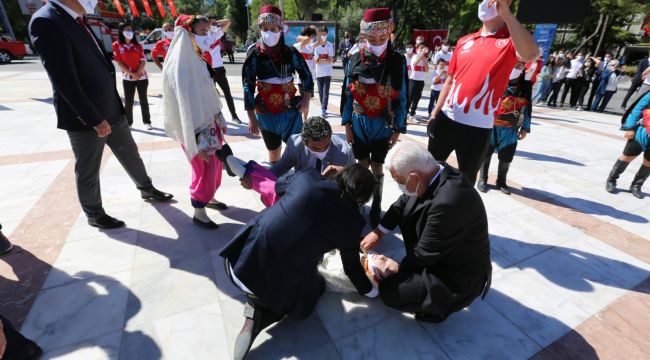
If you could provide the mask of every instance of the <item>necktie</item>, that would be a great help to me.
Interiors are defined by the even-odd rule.
[[[82,17],[77,17],[76,20],[77,22],[82,28],[86,34],[91,40],[93,44],[99,48],[99,46],[97,42],[91,33],[88,27],[85,23]]]
[[[322,168],[322,163],[321,159],[317,158],[316,160],[315,169],[319,171],[320,172],[322,171],[321,166]]]

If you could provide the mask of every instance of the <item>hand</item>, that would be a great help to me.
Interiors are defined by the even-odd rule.
[[[303,96],[301,101],[299,105],[298,111],[301,113],[308,115],[309,111],[310,101],[311,97],[311,93],[307,92],[305,92],[301,95]]]
[[[439,111],[440,110],[434,109],[432,113],[430,118],[429,119],[429,123],[430,123],[435,120]]]
[[[366,252],[370,250],[378,245],[380,241],[382,236],[378,230],[377,230],[370,232],[361,242],[360,247],[363,252]]]
[[[129,72],[130,75],[133,80],[138,80],[140,79],[140,75],[137,73],[133,72]]]
[[[508,0],[490,0],[488,3],[488,7],[490,7],[496,3],[497,12],[498,12],[502,19],[505,19],[505,17],[513,15],[511,11],[510,6],[508,2]]]
[[[625,138],[630,140],[635,138],[636,132],[635,130],[626,130],[624,136]]]
[[[345,126],[346,140],[348,144],[353,145],[354,143],[354,138],[353,131],[351,127],[351,124],[346,124]]]
[[[330,165],[325,168],[325,169],[322,173],[322,174],[324,177],[328,177],[337,175],[343,171],[345,167],[341,166]]]
[[[528,133],[526,130],[522,129],[519,131],[518,138],[520,140],[524,140],[526,137]]]
[[[252,188],[252,183],[251,178],[249,174],[245,174],[243,178],[240,179],[240,183],[243,188],[249,190],[253,189]]]
[[[204,150],[200,150],[196,156],[197,156],[202,160],[207,163],[210,161],[210,156]]]
[[[399,138],[400,134],[399,132],[394,132],[391,136],[389,142],[389,148],[392,148],[397,142]]]
[[[110,124],[105,120],[104,120],[99,124],[95,126],[94,127],[94,128],[98,134],[98,137],[105,137],[111,134],[112,130]]]
[[[259,128],[259,123],[256,119],[252,118],[254,119],[249,118],[249,131],[252,135],[259,136],[260,133]]]

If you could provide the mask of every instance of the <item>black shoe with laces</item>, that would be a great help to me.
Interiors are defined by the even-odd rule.
[[[92,218],[88,218],[88,224],[91,226],[104,229],[110,229],[119,228],[125,226],[125,223],[122,221],[105,214],[100,216]]]
[[[173,195],[171,194],[160,191],[153,187],[150,188],[152,189],[146,191],[142,190],[141,191],[141,198],[145,200],[154,200],[163,202],[170,201],[173,197]]]

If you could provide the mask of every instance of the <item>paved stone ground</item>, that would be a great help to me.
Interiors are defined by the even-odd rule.
[[[139,123],[140,111],[136,105],[133,134],[155,186],[175,194],[176,203],[154,204],[140,201],[136,188],[108,149],[105,154],[102,175],[102,190],[106,211],[128,223],[125,229],[101,231],[88,226],[76,200],[73,157],[65,133],[56,129],[49,82],[43,70],[18,71],[16,67],[0,69],[0,220],[17,249],[0,259],[0,311],[21,326],[23,332],[43,346],[47,359],[230,359],[236,334],[242,325],[243,299],[225,276],[218,251],[242,225],[263,208],[255,194],[242,189],[234,178],[225,177],[216,197],[232,207],[227,211],[209,214],[223,226],[217,231],[200,230],[192,224],[188,190],[190,169],[179,146],[158,130],[148,131]],[[304,321],[283,321],[260,335],[249,357],[253,359],[480,359],[569,358],[640,359],[650,354],[650,200],[638,200],[625,191],[613,196],[603,190],[605,178],[624,145],[616,115],[537,108],[531,135],[521,143],[511,171],[512,197],[493,190],[482,196],[488,211],[494,270],[493,287],[485,301],[478,300],[440,325],[418,323],[410,316],[387,308],[377,299],[330,293],[323,295],[314,314]],[[228,138],[235,153],[245,159],[266,160],[262,140],[247,135],[245,127],[231,125]],[[152,72],[149,93],[154,125],[159,128],[160,74]],[[383,252],[396,258],[404,255],[399,233],[380,244]],[[426,143],[425,120],[409,126],[408,138]],[[395,182],[385,181],[384,210],[399,194]],[[240,78],[230,73],[238,109],[243,109]],[[333,83],[329,110],[337,112],[341,83]],[[640,163],[637,159],[619,181],[620,187],[627,187]],[[338,135],[340,118],[330,116]],[[426,97],[418,114],[425,115]],[[315,100],[311,112],[319,110]]]

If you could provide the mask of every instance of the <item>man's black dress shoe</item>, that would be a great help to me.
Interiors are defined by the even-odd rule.
[[[141,195],[142,199],[147,200],[153,200],[165,202],[166,201],[170,201],[173,197],[173,195],[168,193],[162,192],[153,187],[152,186],[151,190],[143,191],[141,191]]]
[[[193,222],[203,228],[212,230],[220,228],[218,227],[220,226],[212,221],[211,221],[207,223],[202,221],[195,217],[193,217]]]
[[[108,229],[119,228],[125,226],[124,222],[107,215],[103,215],[98,217],[92,218],[88,218],[88,224],[91,226],[104,229]]]
[[[225,203],[216,201],[215,203],[210,202],[205,205],[206,208],[214,209],[219,211],[223,211],[228,210],[228,206]]]
[[[448,316],[448,315],[433,314],[417,313],[415,315],[415,320],[425,322],[436,323],[440,323],[444,321],[445,321]]]

